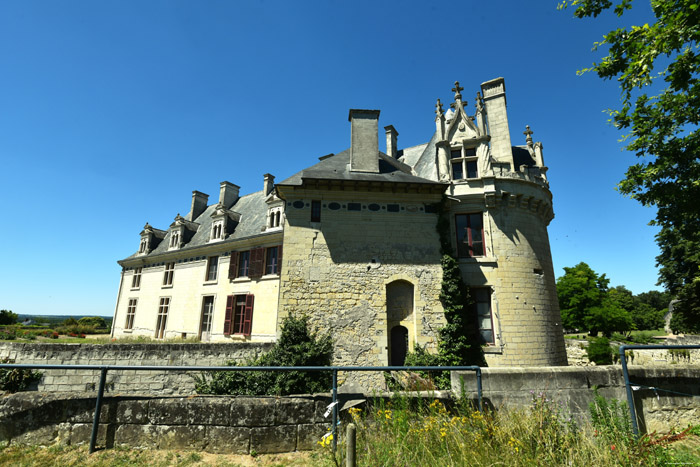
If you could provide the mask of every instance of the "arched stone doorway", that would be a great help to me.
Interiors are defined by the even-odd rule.
[[[413,323],[414,313],[414,285],[406,280],[396,280],[386,285],[387,320],[388,342],[388,364],[400,366],[404,364],[405,358],[409,348],[409,329],[414,329]]]
[[[391,344],[389,356],[389,365],[394,366],[404,366],[405,360],[408,350],[408,329],[403,326],[399,325],[393,327],[390,332],[390,340]]]

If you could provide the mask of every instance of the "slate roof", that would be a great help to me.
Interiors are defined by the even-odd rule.
[[[262,190],[257,192],[240,197],[230,209],[241,214],[240,220],[234,231],[224,242],[260,235],[266,225],[267,217],[267,209],[266,198]],[[194,221],[199,224],[199,228],[191,239],[180,251],[200,246],[207,245],[212,226],[212,214],[216,207],[216,203],[207,207]],[[147,255],[139,255],[135,253],[125,259],[154,256],[169,252],[168,248],[171,232],[168,231],[163,241]],[[188,212],[187,219],[192,214]]]
[[[304,179],[363,181],[394,182],[401,183],[438,184],[438,182],[407,173],[401,169],[401,164],[379,151],[379,173],[350,172],[349,168],[350,158],[350,151],[349,149],[322,160],[318,163],[293,175],[277,185],[301,186]]]

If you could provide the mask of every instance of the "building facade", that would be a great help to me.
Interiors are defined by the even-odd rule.
[[[146,225],[141,233],[139,251],[118,263],[123,267],[112,335],[145,335],[157,338],[195,337],[205,341],[275,341],[281,321],[290,314],[307,314],[318,329],[330,330],[335,341],[335,363],[371,365],[402,364],[407,350],[417,344],[434,349],[445,316],[439,298],[442,278],[440,237],[436,228],[439,202],[449,214],[452,248],[474,302],[468,307],[469,318],[477,321],[487,362],[491,366],[566,365],[566,358],[547,229],[553,215],[551,194],[542,155],[542,144],[533,142],[530,129],[526,126],[524,146],[512,146],[507,115],[504,80],[500,78],[481,84],[472,115],[463,101],[459,84],[454,83],[454,102],[446,112],[438,99],[435,112],[435,131],[428,143],[398,150],[398,131],[391,125],[385,127],[386,152],[378,151],[379,110],[350,110],[351,148],[322,157],[318,163],[275,185],[273,176],[265,174],[262,191],[240,197],[238,186],[222,181],[218,203],[209,204],[208,196],[195,190],[188,215],[178,215],[166,231]]]

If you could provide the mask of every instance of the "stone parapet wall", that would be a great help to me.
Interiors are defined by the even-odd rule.
[[[331,398],[321,395],[278,398],[270,397],[231,397],[203,396],[191,398],[105,397],[101,413],[97,444],[103,447],[127,446],[132,448],[204,450],[208,452],[245,454],[290,452],[298,450],[310,450],[330,428],[329,418],[323,417]],[[59,444],[74,445],[89,443],[95,406],[95,394],[83,395],[28,393],[19,393],[0,398],[0,441],[16,444],[45,445]]]
[[[19,364],[91,365],[180,366],[221,366],[230,361],[244,362],[261,354],[270,349],[272,344],[263,343],[193,344],[45,344],[23,343],[1,343],[0,348],[0,360],[7,358]],[[164,395],[188,395],[194,393],[195,382],[190,373],[169,371],[124,371],[112,370],[107,373],[106,392],[123,394],[146,393]],[[98,386],[100,374],[98,370],[60,370],[41,370],[44,375],[38,385],[37,390],[46,392],[93,391]]]
[[[620,365],[580,367],[486,368],[482,369],[483,396],[486,403],[496,408],[530,407],[534,398],[542,394],[552,401],[567,406],[572,416],[589,417],[589,403],[593,401],[595,387],[603,397],[626,401],[625,385]],[[630,381],[634,387],[635,406],[640,417],[640,427],[649,431],[667,431],[675,427],[680,428],[700,423],[700,366],[669,365],[649,368],[635,367],[630,368]],[[473,372],[452,372],[452,390],[460,392],[462,385],[459,377],[463,377],[463,388],[470,398],[476,395],[476,379]]]
[[[673,365],[700,365],[700,349],[633,349],[627,351],[628,366],[638,366],[649,367]],[[587,357],[587,351],[588,341],[583,339],[566,339],[566,349],[569,365],[576,366],[594,366]],[[700,345],[700,336],[681,336],[650,343],[662,345]],[[613,341],[610,345],[615,349],[621,344]],[[614,350],[616,359],[619,352]]]

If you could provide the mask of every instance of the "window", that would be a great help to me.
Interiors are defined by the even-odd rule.
[[[452,179],[455,180],[478,178],[476,150],[475,148],[460,148],[451,150]]]
[[[170,240],[169,248],[176,248],[179,246],[180,240],[180,233],[178,232],[172,232]]]
[[[215,240],[222,239],[223,237],[223,222],[221,221],[217,221],[219,222],[214,223],[212,227],[212,231],[210,240]]]
[[[206,276],[205,281],[215,281],[217,278],[218,260],[218,256],[213,256],[208,258],[207,265]]]
[[[312,200],[311,205],[311,222],[320,222],[321,220],[321,201],[317,200]]]
[[[148,245],[148,241],[146,238],[142,238],[140,243],[139,252],[140,253],[145,253],[147,250]]]
[[[134,269],[134,274],[132,278],[132,289],[136,289],[140,288],[141,277],[142,271],[142,267],[138,267]]]
[[[175,262],[170,262],[172,263],[166,263],[165,268],[163,280],[163,286],[172,286],[173,282],[174,270]]]
[[[270,247],[266,248],[265,267],[265,274],[279,274],[280,269],[281,249],[281,244],[280,246]]]
[[[167,318],[170,301],[170,297],[161,297],[160,300],[158,312],[157,319],[155,334],[155,338],[161,339],[164,337],[165,333]]]
[[[229,279],[234,279],[238,277],[249,277],[250,261],[250,251],[241,251],[237,252],[231,252],[231,262],[229,268]]]
[[[473,299],[472,310],[473,316],[475,315],[477,320],[482,344],[495,344],[491,305],[491,290],[488,288],[473,288],[471,291],[471,298]]]
[[[224,334],[227,335],[235,334],[247,336],[251,334],[253,308],[254,302],[254,296],[250,294],[246,295],[231,295],[227,297],[227,301],[224,325]]]
[[[125,326],[125,329],[129,330],[133,329],[133,325],[137,303],[137,299],[129,299],[127,310]]]
[[[471,214],[459,214],[455,216],[456,223],[457,243],[458,257],[465,257],[484,256],[484,245],[483,222],[482,213],[473,213]]]
[[[203,298],[202,307],[202,311],[200,329],[199,335],[200,339],[204,340],[208,340],[210,336],[212,323],[214,304],[214,296],[207,296]]]

